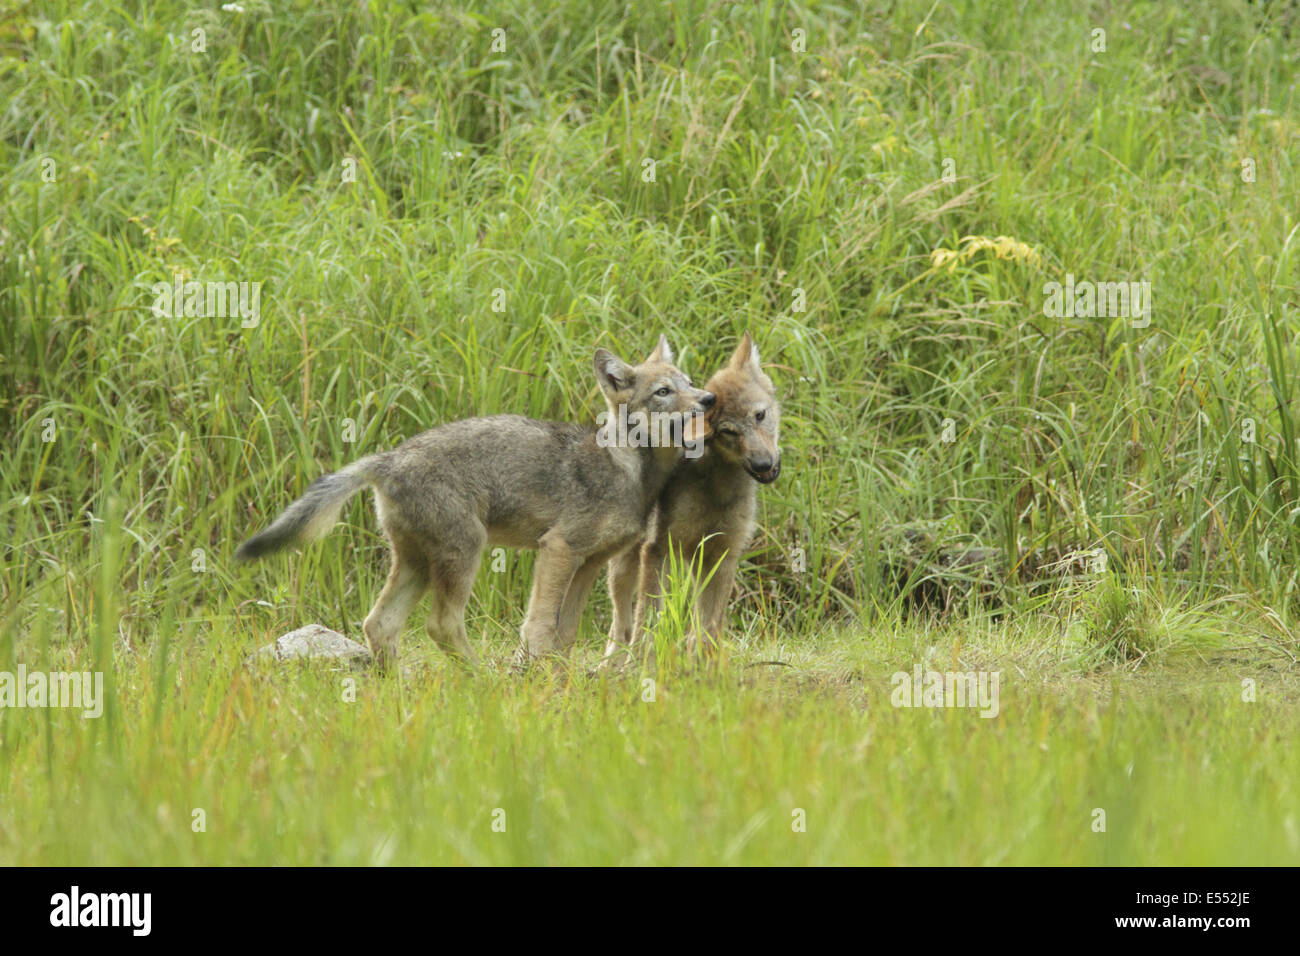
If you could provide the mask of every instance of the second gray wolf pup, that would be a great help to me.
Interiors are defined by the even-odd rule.
[[[484,548],[496,545],[538,549],[531,595],[522,631],[521,661],[566,649],[574,638],[585,602],[599,570],[610,558],[642,537],[649,513],[688,443],[702,441],[707,429],[703,415],[714,402],[714,394],[697,388],[676,366],[663,336],[643,364],[631,366],[603,348],[595,350],[593,367],[613,419],[622,407],[624,421],[642,412],[677,429],[668,440],[657,442],[609,442],[607,431],[504,414],[452,422],[417,435],[390,452],[372,455],[317,480],[266,529],[237,548],[236,559],[248,560],[324,535],[335,522],[344,502],[365,486],[374,487],[379,521],[392,549],[392,563],[387,582],[362,627],[378,664],[386,668],[394,662],[404,621],[427,591],[434,593],[426,630],[447,653],[473,664],[476,657],[466,637],[464,614]]]
[[[688,650],[700,645],[707,654],[715,651],[725,626],[727,608],[739,561],[752,538],[756,522],[758,484],[771,484],[781,473],[781,457],[778,441],[780,410],[772,380],[762,371],[758,350],[747,331],[725,368],[716,373],[704,386],[717,397],[708,417],[710,433],[703,456],[681,462],[661,494],[642,546],[617,555],[610,563],[609,586],[614,616],[605,653],[605,665],[627,663],[629,650],[643,644],[645,619],[660,597],[662,568],[672,548],[683,566],[694,566],[701,557],[703,575],[713,574],[698,591],[696,609],[702,635],[689,639]]]

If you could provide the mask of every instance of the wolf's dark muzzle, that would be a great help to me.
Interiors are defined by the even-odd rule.
[[[767,459],[752,462],[747,460],[744,465],[747,472],[758,482],[764,484],[770,484],[778,478],[780,473],[780,462],[779,458],[774,461]]]

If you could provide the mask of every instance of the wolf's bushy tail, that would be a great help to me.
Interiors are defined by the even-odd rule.
[[[252,560],[277,551],[324,536],[337,521],[342,506],[354,494],[371,483],[371,467],[384,456],[374,455],[357,461],[337,472],[322,476],[310,485],[302,496],[287,507],[267,529],[242,543],[235,552],[235,560],[240,561]]]

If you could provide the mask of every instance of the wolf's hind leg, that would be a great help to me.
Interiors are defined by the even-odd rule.
[[[392,565],[385,585],[362,626],[376,663],[381,670],[387,670],[395,664],[402,629],[409,615],[429,587],[429,575],[427,562],[418,550],[400,543],[396,538],[393,542]]]
[[[431,558],[434,597],[433,605],[426,624],[427,633],[452,658],[477,667],[478,659],[467,638],[464,616],[487,537],[486,531],[479,523],[473,533],[458,537],[455,547]]]
[[[445,599],[436,595],[426,623],[426,631],[445,653],[455,660],[465,663],[472,667],[477,667],[479,659],[468,641],[464,620],[464,616],[466,601],[457,602]]]

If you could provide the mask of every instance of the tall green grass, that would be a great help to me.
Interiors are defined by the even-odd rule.
[[[589,420],[597,401],[584,356],[598,340],[635,354],[665,330],[701,375],[718,365],[741,329],[754,328],[786,399],[787,480],[769,491],[758,558],[766,577],[824,613],[858,612],[880,590],[878,527],[924,519],[1005,553],[1018,581],[1065,553],[1102,547],[1131,574],[1174,578],[1195,598],[1248,591],[1290,615],[1296,584],[1294,379],[1296,52],[1276,28],[1260,28],[1236,5],[1131,7],[1117,21],[1089,8],[993,15],[973,5],[874,13],[786,4],[728,8],[720,20],[703,3],[621,12],[572,3],[522,14],[507,4],[418,10],[387,4],[196,12],[177,7],[15,6],[4,20],[0,300],[3,322],[7,618],[31,627],[43,597],[97,565],[96,522],[117,498],[128,534],[126,598],[146,621],[168,600],[238,602],[251,592],[225,570],[230,546],[317,473],[442,421],[496,410]],[[1098,280],[1150,278],[1156,304],[1151,326],[1042,316],[1042,283],[1069,273]],[[154,317],[148,286],[175,276],[264,283],[262,323]],[[383,559],[372,531],[357,529],[289,575],[321,594],[349,593],[358,550],[368,585]],[[1013,236],[1042,253],[1041,266],[978,255],[952,271],[928,269],[928,252],[976,234]],[[528,569],[513,566],[500,587],[481,589],[496,618]],[[196,548],[209,556],[207,576],[183,571]],[[792,575],[787,552],[803,547],[810,571]],[[280,566],[253,578],[263,590],[286,577]],[[1090,51],[1095,27],[1107,28],[1107,51]],[[1239,442],[1244,417],[1255,420],[1256,442]],[[1255,182],[1241,181],[1241,159],[1255,162]],[[792,52],[793,30],[804,30],[807,53]]]

